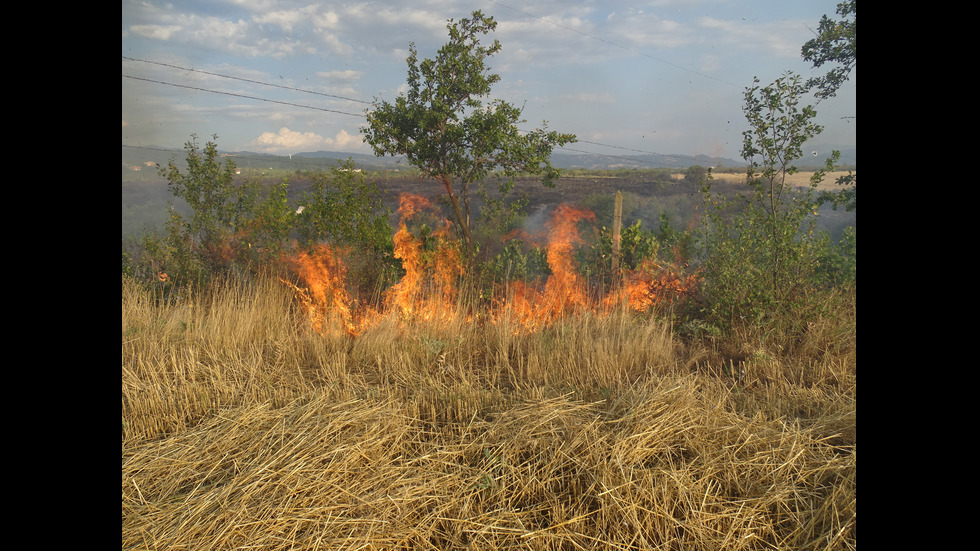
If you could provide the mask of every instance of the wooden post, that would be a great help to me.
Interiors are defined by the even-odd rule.
[[[614,203],[614,215],[612,227],[612,268],[611,272],[613,288],[618,288],[620,276],[619,270],[621,235],[622,209],[622,195],[621,191],[617,190]]]

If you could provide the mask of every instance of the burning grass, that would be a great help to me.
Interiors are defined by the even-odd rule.
[[[467,271],[458,246],[450,237],[451,223],[446,219],[430,234],[428,247],[408,229],[408,222],[419,213],[432,207],[426,198],[402,193],[399,210],[402,219],[393,237],[394,255],[402,264],[404,274],[400,281],[385,291],[381,312],[365,304],[358,310],[346,288],[346,269],[339,252],[324,244],[311,252],[303,251],[285,261],[293,268],[300,284],[283,281],[294,289],[317,332],[357,336],[381,318],[393,315],[403,320],[449,322],[459,314],[461,295],[460,284]],[[578,226],[581,221],[595,222],[595,215],[590,211],[563,204],[556,209],[543,236],[524,236],[543,243],[550,272],[543,281],[508,281],[499,286],[491,306],[462,304],[469,312],[468,322],[477,314],[496,322],[506,322],[514,331],[535,332],[569,316],[585,313],[610,314],[623,307],[642,312],[686,296],[694,290],[698,277],[696,273],[685,274],[680,266],[665,266],[651,259],[634,272],[622,274],[622,284],[604,297],[596,298],[580,274],[574,259],[574,248],[582,243]]]
[[[751,334],[738,344],[678,340],[664,320],[623,307],[605,312],[583,312],[527,332],[514,317],[474,320],[465,312],[435,320],[384,313],[356,333],[316,331],[294,289],[272,278],[251,284],[224,284],[163,304],[150,291],[124,279],[122,291],[122,548],[127,549],[518,549],[853,549],[856,545],[856,420],[853,328],[819,327],[791,352]]]
[[[405,196],[395,246],[406,276],[383,294],[376,310],[360,305],[346,292],[342,256],[327,246],[286,260],[298,279],[260,278],[252,282],[221,283],[165,301],[128,278],[122,284],[122,548],[127,549],[749,549],[853,549],[856,545],[856,367],[853,310],[846,308],[790,337],[745,333],[733,340],[681,339],[657,311],[688,290],[690,277],[654,264],[624,277],[622,287],[599,300],[590,296],[572,261],[576,222],[591,214],[564,206],[553,220],[547,240],[550,277],[540,285],[509,282],[492,301],[470,305],[455,285],[463,270],[457,251],[440,241],[425,251],[404,223],[425,203]]]

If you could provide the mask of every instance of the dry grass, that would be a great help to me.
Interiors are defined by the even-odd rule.
[[[835,171],[826,174],[824,178],[817,186],[817,191],[837,191],[842,188],[836,183],[840,177],[848,175],[850,171]],[[733,184],[743,184],[746,180],[745,170],[740,171],[713,171],[712,174],[713,179]],[[802,171],[786,176],[786,185],[791,188],[799,186],[810,186],[810,179],[814,173],[813,171]],[[673,179],[682,180],[684,177],[684,173],[672,174]]]
[[[856,547],[856,390],[853,328],[815,326],[788,352],[785,343],[745,334],[746,344],[679,343],[663,321],[623,313],[581,316],[528,335],[504,323],[468,323],[461,318],[439,324],[407,323],[388,317],[355,338],[322,336],[310,330],[307,317],[295,307],[291,290],[271,281],[252,287],[225,285],[169,306],[158,306],[148,292],[124,280],[122,307],[122,549],[852,549]]]

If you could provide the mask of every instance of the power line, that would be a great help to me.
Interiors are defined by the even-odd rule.
[[[235,93],[221,91],[202,88],[188,85],[178,84],[123,74],[122,77],[171,86],[218,94],[274,103],[340,114],[358,117],[362,117],[365,115],[323,108],[264,98]]]
[[[283,89],[350,101],[366,104],[372,104],[372,102],[368,101],[303,89],[265,82],[239,77],[221,74],[192,68],[188,68],[166,63],[122,56],[122,59],[150,64],[204,74],[256,84]]]
[[[649,151],[634,149],[621,146],[617,146],[608,144],[605,144],[583,140],[577,140],[578,143],[584,143],[606,147],[618,149],[640,153],[647,154],[657,154],[659,153]]]
[[[364,118],[364,114],[353,113],[277,100],[242,94],[222,91],[134,76],[123,74],[122,77],[153,83],[205,92],[279,104]],[[373,105],[373,102],[316,92],[248,79],[203,71],[155,61],[132,58],[123,56],[124,59],[169,67],[181,70],[191,71],[283,89],[332,97]],[[659,153],[584,140],[577,140],[577,143],[581,143],[644,154],[657,155]],[[633,158],[596,153],[563,147],[569,151],[618,159],[625,159],[646,164],[654,164],[650,162]]]
[[[737,85],[685,67],[618,43],[541,17],[527,11],[504,4],[495,0],[488,0],[493,4],[572,32],[617,48],[645,57],[677,69],[733,86]],[[193,72],[297,92],[311,94],[369,105],[373,106],[374,102],[266,82],[160,62],[123,56],[124,60],[146,63],[179,70]],[[254,100],[357,117],[364,117],[364,113],[354,113],[276,100],[236,93],[226,92],[138,77],[122,75],[127,78],[166,85]],[[608,144],[579,140],[582,143],[644,154],[657,154],[657,153]],[[603,155],[599,153],[588,153],[596,155]],[[604,155],[610,157],[616,156]]]

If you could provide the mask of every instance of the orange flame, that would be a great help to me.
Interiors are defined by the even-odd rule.
[[[640,312],[645,312],[656,306],[671,300],[688,295],[695,289],[698,279],[695,273],[683,277],[679,266],[663,266],[655,260],[645,260],[635,271],[624,274],[622,283],[617,289],[605,297],[602,303],[604,307],[609,308],[624,303],[628,308]]]
[[[383,297],[384,307],[381,313],[371,310],[356,314],[345,286],[346,268],[338,253],[325,244],[310,253],[299,253],[290,263],[307,288],[295,288],[317,331],[323,333],[338,322],[344,334],[356,336],[381,315],[394,314],[401,320],[450,321],[457,313],[458,281],[465,272],[458,244],[448,237],[452,225],[447,221],[431,235],[435,250],[424,250],[422,242],[409,231],[407,221],[432,205],[424,197],[403,193],[398,211],[402,217],[393,239],[395,257],[401,261],[405,273],[401,280],[386,291]],[[487,319],[495,323],[507,319],[514,323],[515,331],[535,331],[564,317],[585,311],[610,312],[614,306],[625,305],[636,312],[644,312],[672,298],[690,293],[696,285],[697,275],[682,276],[681,266],[663,266],[654,260],[647,261],[635,271],[624,273],[621,284],[599,302],[593,301],[573,257],[574,248],[583,241],[578,231],[578,224],[583,221],[595,222],[595,215],[590,211],[563,204],[558,207],[546,226],[545,245],[550,274],[543,285],[511,281],[508,296],[497,298],[497,308]]]
[[[590,211],[562,204],[556,210],[546,227],[548,231],[546,257],[551,273],[541,290],[517,282],[514,286],[514,291],[504,309],[509,309],[519,327],[533,329],[552,322],[563,316],[588,307],[588,293],[585,285],[578,273],[572,254],[575,245],[581,242],[577,227],[578,222],[584,220],[595,221],[595,215]]]
[[[322,334],[325,330],[325,324],[330,318],[340,323],[346,333],[353,336],[357,333],[352,317],[351,300],[345,286],[346,267],[334,250],[324,244],[318,244],[312,253],[302,252],[290,260],[297,274],[306,285],[305,292],[299,289],[301,300],[310,317],[314,329]]]
[[[403,315],[426,320],[450,318],[454,312],[458,277],[464,273],[458,248],[454,247],[447,238],[451,225],[447,220],[432,236],[436,241],[436,251],[426,256],[422,249],[422,245],[408,230],[406,221],[432,205],[423,197],[411,194],[402,194],[398,211],[401,216],[398,230],[393,237],[395,257],[401,260],[406,275],[385,293],[385,302],[387,309],[395,309]],[[438,293],[426,292],[426,276],[430,272],[434,283],[438,288]]]
[[[400,205],[398,211],[401,216],[398,230],[393,237],[394,247],[394,256],[401,260],[405,274],[400,281],[386,292],[386,305],[390,307],[394,306],[400,308],[403,313],[410,315],[414,310],[413,306],[421,284],[422,271],[421,248],[407,228],[406,220],[412,218],[418,211],[429,206],[428,200],[419,196],[408,194],[403,194],[400,199]]]

